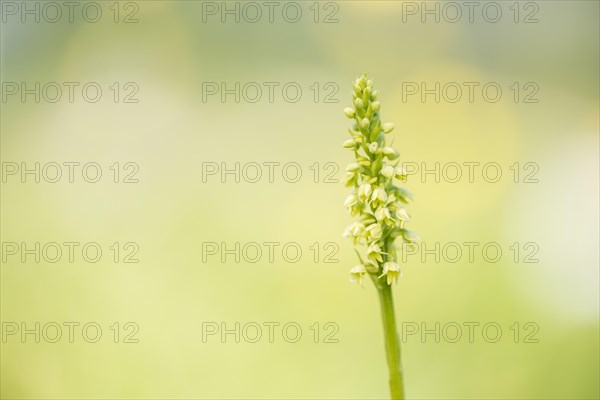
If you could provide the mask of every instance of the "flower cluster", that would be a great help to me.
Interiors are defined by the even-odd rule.
[[[346,167],[345,185],[353,188],[353,193],[346,198],[345,205],[349,212],[356,220],[344,231],[344,236],[349,237],[355,246],[366,245],[366,261],[357,253],[361,263],[350,270],[350,281],[361,283],[364,277],[368,274],[375,279],[386,278],[387,284],[392,284],[402,275],[397,261],[396,250],[394,242],[398,238],[407,243],[414,243],[419,236],[405,228],[405,223],[411,219],[404,206],[411,201],[412,195],[405,189],[395,185],[395,180],[405,179],[406,173],[399,163],[399,153],[390,146],[386,145],[386,135],[393,131],[396,126],[392,123],[382,123],[380,119],[380,104],[378,100],[378,91],[373,89],[373,82],[364,74],[353,83],[353,107],[346,108],[344,112],[353,122],[352,128],[348,130],[350,138],[343,143],[343,147],[353,151],[356,160]]]

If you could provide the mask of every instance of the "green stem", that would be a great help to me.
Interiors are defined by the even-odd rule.
[[[391,286],[382,281],[382,285],[378,285],[377,290],[379,295],[383,325],[386,354],[389,371],[389,382],[391,394],[391,399],[404,399],[404,394],[403,375],[400,354],[400,344],[397,332]]]

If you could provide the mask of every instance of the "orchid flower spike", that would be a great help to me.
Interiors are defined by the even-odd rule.
[[[364,276],[368,274],[386,284],[390,285],[403,275],[397,262],[396,239],[400,240],[399,249],[403,243],[414,243],[419,237],[404,227],[411,220],[405,207],[413,197],[408,190],[395,185],[404,181],[405,175],[404,170],[398,165],[400,153],[386,142],[386,138],[395,128],[394,123],[383,123],[380,118],[381,103],[378,99],[379,93],[373,89],[373,81],[364,74],[353,83],[353,107],[344,108],[344,115],[353,121],[352,128],[348,130],[351,137],[344,142],[343,147],[351,151],[355,159],[346,167],[347,174],[346,185],[352,187],[352,191],[347,197],[344,205],[356,220],[345,232],[345,236],[350,237],[359,255],[359,248],[366,247],[363,253],[371,268],[365,268],[363,261],[350,271],[351,281],[361,283]]]

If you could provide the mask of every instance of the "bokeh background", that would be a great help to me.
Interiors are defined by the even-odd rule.
[[[456,343],[413,335],[401,345],[409,398],[534,399],[599,398],[598,146],[599,118],[599,3],[595,1],[537,1],[527,8],[520,2],[520,21],[515,23],[511,2],[499,2],[504,16],[496,23],[485,22],[478,7],[473,22],[420,21],[420,15],[403,15],[402,1],[298,2],[304,14],[297,23],[286,23],[277,7],[274,22],[219,22],[219,15],[203,20],[202,1],[138,1],[137,24],[114,23],[110,2],[100,2],[104,13],[99,23],[87,23],[76,12],[74,22],[36,23],[3,13],[1,36],[1,78],[3,82],[98,82],[106,90],[100,102],[22,102],[16,95],[1,103],[1,155],[3,163],[98,162],[104,177],[94,185],[81,180],[37,183],[10,177],[1,185],[1,242],[100,242],[105,253],[99,263],[73,262],[21,262],[18,256],[8,257],[1,267],[1,318],[3,323],[96,322],[104,329],[101,341],[89,344],[79,335],[69,344],[65,332],[57,344],[10,336],[1,345],[1,397],[10,398],[386,398],[389,392],[376,292],[368,281],[363,289],[348,282],[348,270],[357,262],[350,242],[340,236],[350,220],[342,205],[348,190],[340,183],[323,183],[325,162],[341,166],[333,177],[339,180],[352,155],[341,148],[349,123],[341,111],[351,103],[351,81],[366,71],[381,93],[382,117],[398,126],[391,135],[404,163],[496,162],[502,166],[503,179],[490,184],[476,174],[473,184],[464,177],[457,183],[411,177],[404,185],[415,194],[411,226],[429,247],[450,242],[497,242],[504,251],[500,262],[488,263],[476,252],[475,263],[464,257],[456,263],[411,257],[403,265],[404,276],[394,291],[399,322],[425,323],[498,323],[504,331],[498,343],[488,343],[477,329],[473,344],[464,337]],[[498,82],[505,91],[499,102],[473,101],[402,101],[402,82]],[[202,261],[202,243],[297,242],[304,251],[300,262],[288,263],[276,252],[276,262],[221,261],[217,255]],[[202,99],[202,83],[297,82],[304,90],[298,103],[285,102],[276,89],[274,102],[220,101],[218,96]],[[218,175],[201,180],[204,163],[295,162],[302,166],[302,180],[288,184],[277,168],[274,182],[221,182]],[[298,323],[304,330],[300,341],[289,344],[276,329],[274,343],[268,342],[266,327],[258,343],[202,337],[202,322],[228,323]],[[114,82],[139,84],[138,104],[114,103],[107,88]],[[139,244],[138,264],[114,263],[109,247],[113,242]],[[114,162],[139,164],[138,184],[113,183],[110,167]],[[136,322],[138,343],[113,343],[112,323]],[[512,82],[536,82],[538,103],[513,102]],[[538,263],[515,262],[509,245],[536,242]],[[537,183],[513,182],[511,164],[537,163]],[[524,323],[536,323],[538,343],[524,343]],[[337,244],[336,263],[323,263],[325,243]],[[323,343],[326,322],[337,324],[336,343]],[[334,104],[323,102],[327,82],[339,85]],[[317,241],[322,249],[317,263],[309,247]],[[522,326],[517,344],[510,329],[516,321]],[[537,7],[537,23],[520,22]],[[322,174],[316,184],[310,166],[317,162]],[[135,7],[120,2],[120,20]],[[314,81],[322,87],[318,103],[312,98]],[[314,343],[313,323],[320,323],[320,343]],[[323,23],[323,18],[333,11],[338,23]],[[314,20],[314,7],[320,10],[318,24]]]

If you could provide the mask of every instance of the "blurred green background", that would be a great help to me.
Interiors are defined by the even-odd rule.
[[[3,163],[98,162],[104,177],[93,185],[76,176],[75,183],[20,182],[19,175],[8,176],[1,190],[1,234],[3,243],[100,242],[104,254],[98,263],[86,263],[76,251],[76,262],[38,263],[8,255],[1,268],[1,320],[33,327],[35,322],[97,322],[104,331],[98,343],[86,343],[77,329],[73,344],[64,336],[56,343],[11,335],[1,343],[1,398],[385,398],[389,394],[377,297],[369,281],[363,289],[348,282],[348,270],[357,263],[351,243],[340,235],[350,220],[342,205],[348,190],[342,183],[323,183],[326,162],[341,166],[334,176],[338,180],[353,155],[341,148],[349,123],[341,111],[351,103],[351,81],[366,71],[381,94],[382,118],[398,125],[391,135],[404,163],[497,162],[502,168],[502,180],[486,183],[478,169],[472,184],[464,176],[457,184],[412,175],[404,185],[415,194],[411,226],[431,249],[435,243],[496,242],[504,251],[499,263],[486,262],[477,250],[473,263],[465,255],[456,263],[409,257],[395,291],[398,321],[434,325],[495,322],[503,329],[500,341],[490,344],[478,329],[471,344],[465,328],[458,343],[413,334],[401,346],[408,398],[512,399],[599,398],[599,260],[598,256],[599,2],[591,1],[498,2],[504,14],[496,24],[482,18],[483,1],[469,23],[466,14],[456,23],[411,14],[411,6],[398,1],[297,2],[303,14],[297,23],[284,21],[280,2],[271,24],[265,14],[255,23],[204,15],[202,1],[146,1],[117,3],[119,24],[114,22],[114,2],[99,2],[104,13],[98,23],[87,23],[76,10],[74,23],[22,20],[3,9],[1,37],[1,82],[98,82],[105,91],[98,103],[62,100],[54,103],[10,96],[1,104],[1,155]],[[403,102],[403,82],[498,82],[504,93],[497,103],[483,101],[478,90],[474,102],[420,101],[416,95]],[[230,94],[223,104],[217,94],[203,101],[203,82],[228,83],[297,82],[304,91],[298,103],[285,102],[277,88],[274,101],[235,102]],[[303,176],[296,184],[284,181],[278,168],[271,184],[264,175],[260,183],[221,181],[220,174],[201,179],[205,163],[299,163]],[[221,261],[218,255],[202,260],[202,243],[280,242],[272,264],[265,254],[258,263]],[[203,321],[263,325],[263,337],[256,343],[215,335],[202,340]],[[139,184],[113,183],[110,165],[137,162]],[[110,247],[114,242],[139,244],[138,263],[114,263]],[[136,82],[138,103],[114,103],[109,85]],[[537,103],[514,102],[511,84],[535,82]],[[286,262],[279,251],[288,242],[298,242],[304,253],[299,263]],[[298,343],[284,341],[280,328],[291,321],[303,328]],[[136,322],[138,343],[123,343],[125,322]],[[538,164],[537,183],[522,183],[527,161]],[[523,263],[528,241],[538,244],[537,263]],[[524,343],[526,322],[538,325],[537,343]],[[336,343],[324,343],[326,322],[337,324]],[[335,263],[323,263],[329,241],[338,246]],[[340,88],[333,103],[323,102],[329,81]],[[281,323],[270,344],[263,322]],[[120,322],[120,343],[114,343],[110,325]],[[522,171],[517,184],[509,167],[517,161]],[[515,241],[522,249],[517,263],[510,248]],[[321,175],[315,184],[311,167],[317,161]],[[121,23],[134,10],[138,23]],[[510,327],[520,323],[518,344]],[[522,23],[534,11],[538,23]],[[319,243],[318,263],[310,247]],[[315,81],[320,89],[318,101],[313,100]],[[311,327],[319,322],[318,344]],[[338,22],[323,23],[327,14]]]

